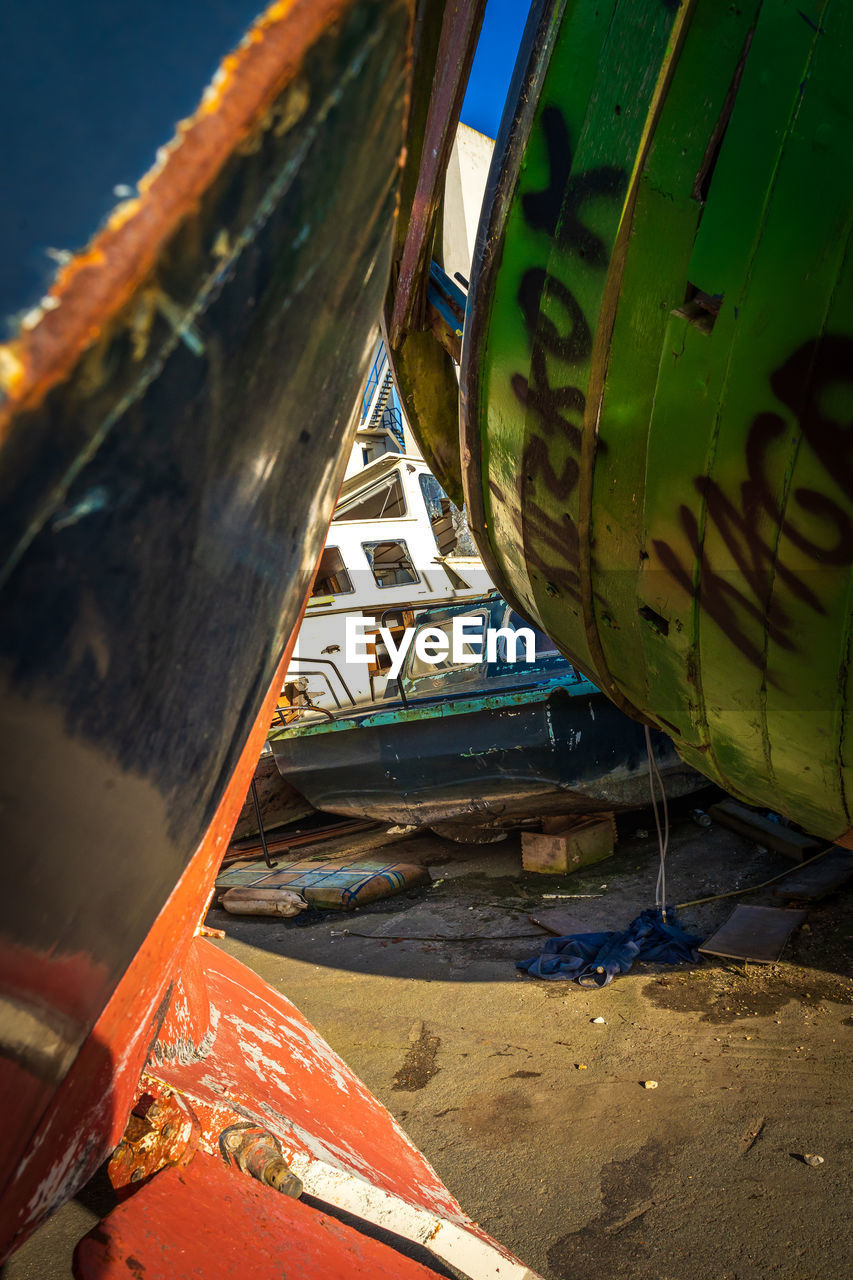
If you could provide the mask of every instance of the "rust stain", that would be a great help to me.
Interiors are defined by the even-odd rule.
[[[61,268],[45,299],[23,319],[18,337],[0,348],[0,386],[8,398],[0,409],[0,445],[15,415],[38,404],[52,387],[68,377],[82,354],[96,342],[112,320],[150,277],[160,254],[184,218],[191,213],[233,153],[267,127],[285,132],[307,107],[307,89],[298,77],[306,53],[348,10],[352,0],[279,0],[269,6],[235,51],[225,58],[194,115],[178,124],[173,139],[159,151],[156,164],[138,183],[139,197],[121,203],[87,247]],[[288,84],[292,86],[281,111],[273,109]]]
[[[164,1090],[157,1095],[142,1093],[129,1116],[124,1134],[108,1164],[108,1176],[121,1201],[157,1172],[170,1165],[185,1165],[193,1159],[199,1146],[201,1129],[198,1117],[186,1101],[178,1098],[171,1090]]]

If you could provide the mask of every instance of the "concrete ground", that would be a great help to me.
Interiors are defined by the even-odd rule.
[[[537,953],[546,937],[527,918],[543,907],[563,910],[579,929],[622,928],[654,900],[657,841],[631,833],[649,817],[635,814],[623,828],[617,854],[590,870],[565,877],[523,875],[517,837],[492,846],[461,846],[426,835],[394,848],[431,866],[432,885],[346,915],[316,912],[288,921],[237,918],[215,909],[207,922],[227,931],[220,945],[288,995],[398,1119],[470,1215],[549,1280],[759,1280],[833,1280],[850,1274],[853,1077],[850,1070],[853,1042],[853,887],[815,907],[776,965],[710,961],[675,969],[642,964],[601,991],[532,979],[518,972],[513,961]],[[677,903],[764,881],[791,863],[719,828],[700,829],[687,818],[675,823],[668,862],[668,900]],[[97,1179],[2,1269],[3,1280],[65,1280],[74,1241],[91,1226],[104,1199]],[[769,888],[749,897],[685,908],[681,922],[706,937],[739,901],[779,905]],[[802,1161],[807,1152],[825,1157],[817,1169]]]

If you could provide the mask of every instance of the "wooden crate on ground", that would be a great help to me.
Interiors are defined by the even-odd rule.
[[[616,827],[612,813],[573,820],[570,826],[554,834],[522,832],[522,860],[524,871],[551,874],[564,874],[598,862],[613,854],[616,841]]]

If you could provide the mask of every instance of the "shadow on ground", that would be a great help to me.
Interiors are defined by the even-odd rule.
[[[391,846],[395,858],[419,862],[430,869],[431,884],[350,912],[310,910],[288,920],[235,916],[214,907],[207,923],[225,931],[230,941],[288,959],[366,974],[453,981],[518,981],[515,961],[537,954],[549,935],[530,920],[542,912],[562,912],[566,933],[624,929],[645,908],[654,905],[659,856],[652,815],[643,812],[620,819],[620,838],[614,857],[569,876],[531,875],[522,871],[519,835],[512,835],[503,843],[483,846],[461,845],[427,833]],[[749,840],[718,827],[702,828],[683,816],[673,824],[667,861],[668,903],[692,902],[763,882],[796,865],[788,857],[761,849]],[[811,907],[806,920],[784,951],[785,966],[769,966],[763,976],[751,975],[748,1001],[768,1012],[796,993],[799,980],[790,965],[824,971],[821,993],[827,998],[843,998],[853,971],[852,886]],[[649,993],[661,1007],[692,1009],[720,1022],[742,1011],[739,997],[730,991],[742,964],[707,960],[698,964],[698,973],[730,975],[698,984],[689,996],[664,978],[655,978]],[[688,932],[707,938],[740,903],[784,905],[771,886],[754,893],[683,907],[678,916]]]

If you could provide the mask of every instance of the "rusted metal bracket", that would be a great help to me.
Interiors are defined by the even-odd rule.
[[[172,1092],[157,1096],[146,1092],[141,1095],[129,1116],[124,1135],[109,1162],[108,1174],[120,1200],[131,1194],[136,1187],[167,1166],[189,1164],[198,1149],[201,1132],[199,1120],[185,1100]]]

